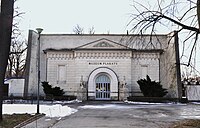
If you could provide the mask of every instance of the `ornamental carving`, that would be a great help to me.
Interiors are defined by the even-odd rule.
[[[101,42],[96,44],[92,47],[115,47],[107,42],[103,41]]]
[[[158,59],[160,57],[159,53],[139,53],[135,52],[137,53],[133,53],[133,58],[136,59]]]
[[[123,51],[119,52],[93,52],[89,51],[91,52],[76,52],[60,53],[47,53],[47,57],[48,59],[57,60],[65,60],[78,58],[82,59],[80,58],[95,59],[107,59],[111,58],[122,59],[128,58],[141,59],[158,59],[160,55],[158,54],[160,53],[149,53],[133,52],[134,53],[130,52]]]

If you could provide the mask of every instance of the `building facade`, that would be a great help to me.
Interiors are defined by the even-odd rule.
[[[39,53],[40,57],[40,72],[41,82],[46,81],[54,86],[58,86],[65,91],[65,95],[74,95],[84,100],[124,100],[129,96],[141,96],[142,94],[136,81],[149,75],[152,80],[160,81],[164,88],[168,89],[167,97],[177,98],[181,95],[179,94],[178,77],[180,72],[176,70],[181,68],[177,64],[177,51],[176,42],[178,37],[173,35],[173,33],[165,35],[153,35],[155,36],[145,35],[142,36],[138,35],[108,34],[41,34],[40,36],[34,31],[30,30],[29,32],[26,76],[24,92],[25,96],[37,94],[38,80],[38,48],[40,49]],[[42,87],[40,87],[40,95],[44,94]]]

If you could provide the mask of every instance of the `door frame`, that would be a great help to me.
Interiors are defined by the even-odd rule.
[[[99,67],[95,69],[89,74],[88,80],[87,91],[87,99],[90,100],[97,100],[95,99],[96,95],[96,86],[95,81],[98,75],[102,73],[108,74],[107,75],[110,79],[111,80],[110,89],[110,100],[119,100],[119,91],[118,93],[119,89],[118,84],[119,81],[117,76],[115,72],[111,69],[107,67]]]

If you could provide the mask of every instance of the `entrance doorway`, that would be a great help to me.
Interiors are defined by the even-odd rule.
[[[88,81],[88,85],[87,92],[88,100],[118,100],[119,98],[118,93],[119,95],[118,84],[118,78],[116,74],[112,69],[105,67],[100,67],[95,69],[89,74]]]
[[[110,89],[111,81],[109,77],[105,74],[102,74],[98,76],[95,81],[96,87],[96,100],[110,100]]]

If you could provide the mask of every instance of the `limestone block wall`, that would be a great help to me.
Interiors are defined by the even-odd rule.
[[[47,55],[47,81],[51,84],[57,86],[59,86],[67,92],[74,92],[76,95],[76,92],[80,85],[80,80],[82,79],[87,82],[89,76],[92,71],[98,68],[102,67],[106,67],[112,69],[116,74],[120,82],[121,81],[122,81],[125,76],[126,80],[129,85],[131,84],[131,75],[130,77],[131,71],[131,51],[127,52],[125,56],[117,57],[109,57],[109,56],[111,52],[109,50],[107,53],[100,51],[96,51],[96,53],[100,53],[98,57],[94,56],[89,56],[91,55],[86,53],[90,53],[92,52],[81,51],[81,53],[84,53],[88,56],[84,56],[80,57],[78,52],[73,52],[75,53],[69,52],[48,52]],[[58,66],[61,65],[65,65],[66,67],[66,81],[62,83],[58,83]],[[73,58],[68,58],[70,53],[72,54]],[[100,55],[104,54],[108,55],[105,58]],[[126,52],[122,52],[124,53],[123,56]]]
[[[132,70],[131,74],[132,78],[132,85],[131,89],[132,93],[133,96],[142,95],[138,92],[141,92],[138,83],[137,85],[137,80],[146,78],[146,75],[149,75],[151,79],[156,81],[160,81],[160,74],[159,69],[160,71],[159,61],[160,53],[133,53],[132,66]]]
[[[40,72],[45,76],[46,74],[46,80],[44,81],[48,81],[51,85],[61,87],[59,88],[64,89],[64,91],[69,91],[73,93],[73,92],[76,88],[76,86],[74,86],[75,80],[75,66],[73,56],[73,52],[61,52],[51,53],[51,52],[46,54],[47,58],[46,73],[45,75],[45,72]],[[65,71],[61,71],[65,74],[60,74],[63,76],[59,76],[59,66],[63,66],[64,68],[60,70],[64,70]],[[62,79],[61,81],[59,77],[62,77]]]
[[[65,91],[74,92],[77,90],[80,84],[80,80],[83,79],[83,81],[88,81],[88,78],[91,72],[96,69],[100,67],[106,67],[112,69],[116,74],[118,78],[119,83],[121,83],[125,78],[125,81],[129,89],[129,91],[138,92],[140,91],[138,86],[137,81],[138,80],[142,78],[146,78],[146,75],[148,74],[151,78],[153,80],[159,81],[159,61],[158,56],[159,58],[159,53],[144,53],[136,54],[144,56],[144,58],[140,57],[132,59],[133,58],[131,52],[131,51],[126,52],[122,52],[122,53],[126,53],[126,56],[122,57],[104,57],[106,58],[100,57],[80,57],[78,52],[76,52],[76,56],[73,58],[69,59],[65,58],[65,59],[60,56],[66,57],[71,55],[69,54],[74,54],[71,52],[66,52],[56,53],[58,52],[51,53],[47,53],[47,81],[56,86],[59,86],[65,90]],[[58,66],[60,65],[65,65],[66,67],[66,81],[61,83],[57,81],[58,77]],[[147,74],[142,74],[142,66],[147,66],[147,70],[146,72]],[[96,51],[96,53],[102,53],[106,53],[101,51]],[[62,58],[55,58],[56,55],[60,57]],[[144,54],[149,55],[145,57]],[[84,53],[84,51],[81,52]],[[85,53],[87,53],[86,50]],[[90,56],[89,53],[88,56]]]

